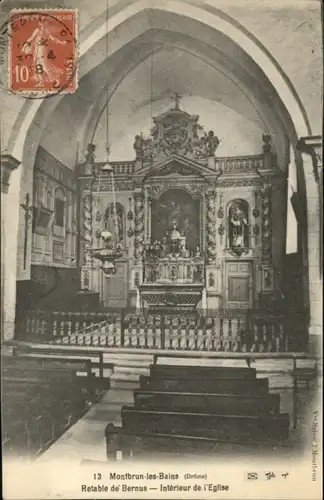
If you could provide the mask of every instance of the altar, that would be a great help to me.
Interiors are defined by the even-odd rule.
[[[202,292],[205,287],[205,264],[198,246],[195,251],[190,251],[188,248],[185,234],[177,229],[177,221],[173,220],[172,230],[166,231],[161,241],[155,240],[154,243],[147,242],[144,246],[143,267],[143,281],[139,288],[141,295],[141,306],[156,310],[165,309],[184,309],[189,310],[196,309],[198,303],[202,298]]]
[[[201,309],[210,311],[258,309],[279,295],[282,285],[285,230],[283,225],[274,225],[274,214],[284,213],[286,200],[286,179],[277,165],[270,135],[263,134],[260,144],[261,152],[243,157],[218,157],[216,153],[220,142],[212,130],[205,132],[198,115],[191,115],[180,108],[179,100],[175,100],[175,106],[154,119],[150,136],[136,135],[134,142],[135,159],[126,162],[98,162],[95,158],[95,145],[89,144],[86,160],[78,166],[80,185],[82,216],[82,237],[80,243],[80,254],[83,258],[81,288],[100,293],[102,307],[119,307],[192,310]],[[108,274],[95,256],[100,254],[103,236],[107,230],[111,232],[118,250],[113,265],[114,273]]]

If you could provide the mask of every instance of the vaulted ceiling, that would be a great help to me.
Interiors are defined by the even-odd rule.
[[[260,153],[262,144],[261,137],[263,132],[271,133],[277,154],[284,161],[286,149],[285,126],[290,119],[284,114],[276,92],[261,70],[245,52],[225,35],[185,16],[150,9],[143,14],[127,20],[107,37],[101,38],[88,52],[81,65],[79,89],[74,95],[69,95],[60,99],[42,133],[41,145],[71,168],[74,166],[77,148],[79,159],[83,157],[87,143],[92,141],[97,145],[97,160],[103,160],[107,139],[107,121],[113,160],[134,159],[132,147],[134,135],[141,132],[147,133],[152,123],[152,117],[170,107],[170,97],[175,91],[182,95],[181,107],[190,113],[200,114],[200,122],[207,129],[213,129],[222,140],[219,152],[220,156]]]

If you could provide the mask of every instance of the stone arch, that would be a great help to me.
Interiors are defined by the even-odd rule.
[[[250,33],[237,22],[228,16],[213,7],[205,8],[201,6],[188,5],[185,10],[185,16],[198,22],[206,25],[224,34],[242,48],[256,63],[277,92],[292,121],[297,137],[310,135],[311,131],[307,116],[298,96],[287,76],[263,45]],[[176,0],[169,0],[158,6],[154,0],[139,0],[133,4],[128,5],[117,13],[111,16],[108,23],[103,18],[101,26],[81,43],[79,53],[81,59],[85,56],[89,49],[110,32],[134,16],[141,14],[145,15],[148,9],[159,10],[183,16],[184,8],[183,3]],[[36,114],[43,104],[39,99],[25,104],[19,120],[19,129],[13,132],[8,150],[18,161],[22,159],[25,139],[28,131],[32,124]],[[135,33],[133,37],[139,35]]]
[[[211,0],[207,0],[204,5],[195,5],[187,2],[184,10],[184,3],[177,0],[169,0],[158,6],[155,0],[139,0],[131,4],[123,3],[124,7],[119,9],[119,3],[112,11],[109,22],[105,22],[105,16],[101,15],[102,21],[96,30],[84,38],[80,45],[80,62],[85,61],[91,48],[116,28],[121,26],[128,20],[137,16],[145,18],[149,10],[158,10],[183,17],[184,11],[186,17],[220,32],[225,35],[244,50],[247,55],[255,62],[276,91],[279,97],[282,110],[287,114],[291,123],[291,128],[287,133],[294,145],[299,137],[308,136],[311,132],[306,113],[295,90],[283,71],[263,45],[237,22],[215,8]],[[10,188],[12,229],[7,239],[8,253],[8,265],[10,269],[10,279],[15,281],[16,275],[17,235],[22,215],[19,210],[19,195],[22,176],[21,169],[29,172],[25,176],[32,187],[33,168],[36,152],[41,133],[41,123],[45,121],[57,104],[57,100],[52,101],[48,99],[43,102],[39,100],[30,100],[23,105],[13,128],[7,150],[17,161],[22,161],[22,166],[13,173]],[[120,47],[128,43],[129,39],[124,40],[116,40],[114,46],[116,51],[118,42]],[[128,38],[135,38],[139,34],[128,32]],[[12,291],[9,301],[11,304],[16,291]],[[27,273],[24,279],[29,279]],[[302,162],[299,169],[302,171]]]

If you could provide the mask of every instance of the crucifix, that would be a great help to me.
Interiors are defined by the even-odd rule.
[[[171,100],[174,101],[175,105],[173,109],[175,110],[179,110],[180,108],[180,101],[182,97],[179,93],[175,92],[174,94],[175,95],[171,97]]]
[[[26,192],[25,199],[25,203],[21,204],[20,206],[22,207],[25,212],[24,219],[25,224],[24,233],[24,250],[23,263],[23,267],[24,271],[26,269],[27,255],[28,232],[28,226],[29,222],[32,218],[32,213],[33,207],[30,203],[30,195]]]

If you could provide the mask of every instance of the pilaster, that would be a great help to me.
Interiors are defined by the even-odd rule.
[[[20,166],[20,162],[10,155],[6,154],[1,154],[0,158],[1,170],[1,340],[11,340],[14,336],[15,314],[16,261],[8,260],[7,256],[10,250],[6,236],[7,228],[9,223],[10,203],[9,189],[11,173]],[[11,269],[11,265],[14,265],[14,269]]]
[[[308,252],[308,266],[309,288],[310,310],[309,337],[309,351],[319,354],[319,350],[322,342],[322,313],[323,309],[322,288],[322,275],[321,271],[322,265],[322,212],[323,208],[321,203],[322,197],[322,185],[320,185],[320,180],[322,176],[322,140],[321,136],[304,137],[298,141],[297,148],[301,153],[303,162],[307,200],[307,230]]]

